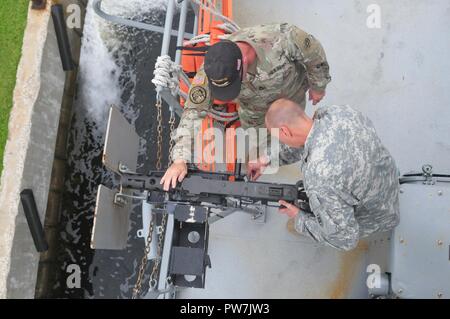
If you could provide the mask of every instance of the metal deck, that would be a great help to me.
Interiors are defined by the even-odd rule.
[[[432,163],[436,172],[448,173],[450,153],[450,124],[448,108],[450,104],[450,92],[448,85],[450,43],[438,37],[450,28],[450,5],[443,0],[431,3],[420,1],[377,1],[381,9],[382,29],[370,29],[365,25],[369,14],[366,10],[373,1],[346,1],[330,0],[324,1],[286,0],[272,1],[250,0],[234,0],[234,19],[242,27],[274,22],[287,22],[295,24],[316,36],[324,46],[328,56],[333,80],[327,91],[327,96],[321,104],[348,104],[362,111],[372,119],[383,142],[393,154],[402,173],[418,169],[425,163]],[[383,271],[387,271],[389,248],[389,234],[382,234],[362,242],[356,251],[345,253],[317,245],[304,238],[299,238],[287,232],[286,227],[287,218],[279,215],[275,209],[269,209],[266,224],[259,224],[249,220],[248,215],[239,213],[211,225],[209,251],[213,268],[207,270],[206,289],[187,289],[178,294],[179,298],[362,298],[368,297],[366,283],[366,265],[373,263],[378,264]],[[283,167],[278,176],[266,176],[264,180],[295,183],[299,175],[298,166]],[[310,114],[314,111],[309,104],[307,110]]]

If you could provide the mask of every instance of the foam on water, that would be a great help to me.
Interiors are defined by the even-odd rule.
[[[113,29],[110,23],[96,15],[92,7],[92,1],[90,1],[87,10],[83,35],[83,42],[80,59],[80,69],[79,78],[81,97],[81,103],[96,123],[99,129],[104,129],[109,108],[112,104],[120,107],[123,102],[121,98],[123,88],[120,82],[120,77],[124,70],[124,62],[121,58],[122,54],[117,54],[118,51],[127,51],[127,42],[122,41],[129,31],[126,27],[116,25]],[[165,10],[168,0],[104,0],[102,4],[102,9],[107,13],[133,19],[139,16],[144,12],[150,12],[156,10]],[[138,115],[135,114],[128,114],[133,121]]]
[[[62,206],[60,236],[61,244],[58,257],[60,270],[58,282],[54,284],[56,297],[81,298],[107,297],[112,298],[129,298],[136,279],[136,270],[143,251],[143,240],[136,238],[136,232],[141,226],[140,209],[134,209],[135,214],[131,214],[130,231],[126,251],[94,251],[89,248],[98,185],[102,184],[112,188],[116,183],[112,174],[102,166],[102,154],[108,114],[110,105],[116,105],[125,117],[134,124],[140,136],[145,140],[140,151],[140,166],[144,170],[153,165],[152,152],[147,152],[147,148],[153,149],[155,129],[154,114],[155,94],[151,79],[155,61],[161,46],[161,35],[110,23],[95,15],[91,0],[88,4],[83,35],[78,81],[77,97],[74,105],[72,125],[68,141],[68,154],[66,179]],[[138,21],[161,25],[164,21],[164,11],[168,0],[103,0],[102,9],[109,13]],[[77,290],[66,288],[67,268],[71,264],[79,265],[82,272],[82,288]]]
[[[118,15],[120,16],[125,15],[128,17],[141,14],[143,12],[148,12],[157,9],[161,10],[165,10],[167,6],[168,0],[104,0],[102,4],[102,8],[108,13],[114,15]]]

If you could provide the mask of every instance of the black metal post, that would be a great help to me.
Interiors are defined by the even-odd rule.
[[[46,0],[31,0],[32,2],[32,9],[37,10],[41,10],[46,8]]]
[[[63,6],[59,4],[52,6],[51,11],[53,21],[58,43],[59,50],[64,71],[70,71],[75,69],[75,64],[73,60],[72,55],[69,38],[68,39],[67,28],[65,20]]]
[[[37,252],[44,252],[48,250],[48,244],[46,240],[45,235],[36,204],[32,190],[26,189],[21,192],[20,196],[23,208],[27,221]]]

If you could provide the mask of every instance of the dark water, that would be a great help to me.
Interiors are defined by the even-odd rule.
[[[99,117],[88,110],[93,105],[86,105],[84,97],[89,94],[89,83],[80,83],[74,108],[71,129],[68,144],[68,163],[61,217],[60,247],[58,253],[59,272],[53,291],[56,298],[130,298],[137,276],[138,265],[144,252],[144,243],[142,239],[137,238],[136,231],[142,227],[140,205],[135,203],[131,218],[131,227],[128,237],[127,247],[124,251],[90,250],[90,242],[97,188],[100,183],[111,188],[115,183],[114,176],[105,170],[101,162],[107,118],[107,105]],[[135,124],[137,132],[145,140],[139,158],[139,171],[144,172],[154,168],[156,149],[155,138],[156,134],[155,107],[155,91],[152,82],[154,65],[161,49],[162,35],[121,26],[109,24],[107,36],[121,44],[111,47],[109,53],[118,67],[112,69],[109,75],[118,79],[120,94],[119,108],[128,119]],[[143,12],[131,18],[141,21],[160,25],[164,24],[165,12],[161,9],[156,9],[149,12]],[[70,274],[66,271],[69,264],[79,265],[82,273],[81,288],[67,288],[66,281]],[[170,115],[166,106],[163,113],[164,132],[163,159],[167,162],[168,144],[168,129],[167,122]],[[144,280],[143,292],[147,291],[151,263],[149,263]],[[191,11],[187,30],[192,31],[193,15]],[[173,59],[175,51],[175,38],[172,38],[171,54]],[[113,95],[113,88],[105,90],[102,94]],[[83,46],[94,39],[86,37],[83,40]],[[177,28],[178,16],[174,17],[174,28]],[[87,80],[82,75],[78,81]],[[80,68],[87,67],[80,64]]]

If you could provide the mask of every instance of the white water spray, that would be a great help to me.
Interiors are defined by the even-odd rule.
[[[96,15],[92,7],[92,1],[90,1],[87,10],[83,35],[83,41],[81,50],[79,79],[80,87],[80,103],[85,109],[89,116],[97,125],[100,130],[104,130],[106,124],[108,112],[111,105],[121,106],[122,102],[121,97],[123,90],[119,82],[120,76],[123,71],[122,65],[123,62],[121,58],[113,55],[120,49],[126,47],[126,43],[121,43],[113,32],[119,32],[124,27],[119,26],[113,27],[113,25]],[[104,0],[102,4],[102,9],[109,14],[116,15],[132,19],[153,10],[165,10],[168,0]]]

